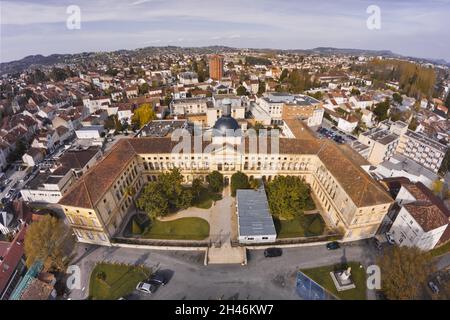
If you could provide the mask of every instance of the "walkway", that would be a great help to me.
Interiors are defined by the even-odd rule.
[[[231,237],[237,232],[231,228],[237,226],[232,221],[236,213],[235,210],[235,200],[230,194],[230,187],[226,187],[223,191],[222,200],[218,201],[214,207],[213,206],[211,221],[210,220],[211,228],[211,233],[210,238],[213,244],[208,250],[207,264],[246,264],[246,252],[245,248],[239,247],[231,247]]]

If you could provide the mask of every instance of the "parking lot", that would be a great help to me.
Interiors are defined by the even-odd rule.
[[[354,136],[348,133],[344,132],[340,130],[329,121],[325,119],[324,119],[322,123],[322,126],[318,127],[318,128],[316,132],[319,138],[324,138],[332,140],[336,142],[337,143],[342,144],[346,143],[349,144],[358,139]]]

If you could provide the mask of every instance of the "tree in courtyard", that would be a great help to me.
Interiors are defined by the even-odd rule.
[[[210,190],[214,192],[221,192],[224,186],[223,177],[223,175],[218,171],[214,171],[207,175],[206,180],[208,183]]]
[[[151,182],[146,185],[136,202],[138,208],[146,212],[150,218],[154,218],[160,216],[166,216],[169,212],[169,204],[165,195],[160,188],[157,182]]]
[[[198,199],[200,195],[202,188],[202,182],[197,178],[192,181],[191,191],[192,189],[192,194],[195,199]]]
[[[236,196],[236,190],[241,189],[246,189],[250,188],[250,186],[248,176],[240,171],[238,171],[232,175],[231,180],[231,194],[233,197]]]
[[[145,103],[141,105],[134,111],[134,113],[132,117],[132,123],[141,128],[150,121],[155,119],[156,115],[151,104],[149,103]]]
[[[422,288],[426,283],[428,275],[432,272],[434,267],[430,258],[426,252],[422,251],[416,247],[396,246],[392,246],[376,261],[381,270],[381,280],[382,290],[389,300],[413,300],[419,298]]]
[[[311,206],[310,188],[301,177],[293,176],[276,176],[275,179],[267,184],[267,192],[269,204],[272,214],[284,219],[293,219],[304,212],[303,211]]]
[[[73,240],[70,231],[63,221],[49,215],[46,215],[37,221],[31,224],[27,231],[24,243],[24,248],[26,259],[26,264],[29,269],[35,262],[39,261],[43,262],[44,270],[49,271],[60,271],[65,270],[67,263],[67,253],[71,252],[73,245]]]
[[[145,187],[136,203],[138,208],[145,211],[152,218],[159,216],[163,216],[180,209],[184,209],[190,206],[193,198],[191,190],[182,185],[183,178],[179,170],[180,169],[174,169],[169,172],[160,175],[158,181],[151,182]]]

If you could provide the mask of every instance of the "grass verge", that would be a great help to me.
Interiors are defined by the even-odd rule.
[[[316,282],[331,293],[337,297],[343,300],[367,300],[366,291],[366,272],[364,268],[360,268],[360,264],[357,262],[350,262],[345,265],[340,264],[328,266],[309,269],[301,270],[303,273]],[[344,291],[338,292],[331,277],[330,272],[337,270],[343,270],[349,266],[351,267],[351,277],[356,286],[356,288]]]
[[[116,300],[129,294],[134,291],[137,283],[149,277],[151,273],[150,269],[142,267],[122,264],[98,263],[93,270],[90,278],[89,291],[90,299],[97,300]]]

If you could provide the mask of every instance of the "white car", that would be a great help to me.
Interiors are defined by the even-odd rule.
[[[151,294],[155,292],[157,288],[157,287],[149,283],[143,282],[139,282],[136,287],[136,290],[147,294]]]

